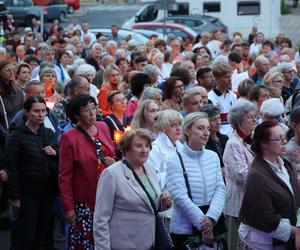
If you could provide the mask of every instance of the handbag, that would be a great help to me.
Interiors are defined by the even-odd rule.
[[[155,214],[156,223],[155,234],[155,246],[150,249],[153,250],[172,250],[174,247],[172,240],[164,224],[163,219],[158,213],[156,206],[153,199],[152,198],[148,192],[140,179],[132,168],[130,164],[127,160],[123,159],[123,163],[131,170],[136,180],[142,188],[144,192],[145,192],[150,202]]]
[[[225,240],[220,236],[228,231],[227,230],[225,222],[225,218],[223,214],[222,213],[219,219],[214,226],[213,230],[214,238],[214,249],[223,249],[227,249],[227,244]],[[185,245],[185,249],[193,250],[194,249],[204,249],[202,248],[201,247],[202,243],[201,236],[200,238],[201,232],[197,228],[193,226],[193,235],[190,240],[187,241]],[[187,173],[183,162],[182,157],[178,151],[177,150],[177,155],[178,155],[183,172],[183,174],[187,190],[188,196],[191,200],[192,202],[192,196]],[[205,215],[209,209],[209,205],[204,205],[206,206],[199,206],[199,208]],[[219,246],[216,248],[215,245]]]

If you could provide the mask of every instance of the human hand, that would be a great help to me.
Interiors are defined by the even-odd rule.
[[[4,170],[0,170],[0,182],[6,182],[8,178],[8,175],[6,171]]]
[[[207,216],[203,216],[200,221],[200,222],[202,226],[202,233],[207,234],[213,233],[212,232],[214,226],[214,223],[212,219]]]
[[[103,160],[105,165],[108,166],[113,165],[111,164],[115,163],[115,159],[109,156],[106,156],[106,158],[105,156]]]
[[[42,151],[43,151],[49,156],[55,156],[57,154],[55,150],[50,146],[47,146],[43,148]]]
[[[296,250],[300,250],[300,228],[296,227],[295,230],[295,242]]]
[[[202,241],[205,245],[209,245],[213,244],[213,240],[214,240],[213,234],[212,232],[208,234],[202,232]]]
[[[15,208],[20,208],[21,206],[21,200],[19,199],[15,199],[11,200],[11,206]]]
[[[172,201],[170,193],[167,191],[163,191],[165,192],[162,192],[160,199],[163,209],[167,209],[171,208],[172,204]]]
[[[70,224],[74,224],[76,220],[76,215],[74,210],[69,210],[71,211],[66,212],[65,216],[67,220]]]

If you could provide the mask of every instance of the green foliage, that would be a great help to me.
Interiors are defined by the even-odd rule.
[[[287,5],[285,2],[285,0],[281,0],[281,14],[284,15],[292,13],[292,9],[291,6]]]

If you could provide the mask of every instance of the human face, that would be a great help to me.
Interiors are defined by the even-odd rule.
[[[91,83],[95,76],[95,74],[91,71],[89,71],[84,74],[88,79],[90,83]]]
[[[159,66],[160,67],[163,65],[164,61],[164,56],[157,56],[154,61],[155,65]]]
[[[145,62],[135,63],[135,68],[137,71],[141,71],[142,72],[144,68],[148,63],[147,61],[143,61]]]
[[[281,127],[278,124],[277,126],[270,128],[270,135],[268,141],[262,143],[262,147],[264,156],[282,157],[283,156],[286,154],[286,148],[285,146],[287,141],[286,140],[285,134]]]
[[[184,133],[188,138],[188,145],[193,149],[199,149],[206,144],[209,138],[210,132],[210,127],[208,119],[204,118],[203,119],[199,119],[194,122],[189,128],[185,129]]]
[[[54,86],[56,83],[56,74],[54,73],[46,73],[42,76],[41,80],[44,84]]]
[[[172,143],[172,144],[176,144],[174,143],[181,138],[182,134],[182,123],[179,119],[179,121],[173,121],[168,127],[164,129],[164,132],[168,137]]]
[[[31,71],[32,72],[34,68],[36,68],[38,65],[39,64],[35,61],[31,61],[29,64]]]
[[[21,67],[21,68],[18,75],[17,79],[19,82],[24,83],[28,82],[30,79],[30,69],[27,67]]]
[[[290,83],[294,78],[295,74],[295,70],[292,68],[289,69],[283,72],[284,77],[286,82]]]
[[[111,44],[108,48],[107,46],[107,51],[110,55],[114,57],[116,55],[117,49],[117,45],[115,44]]]
[[[119,65],[120,70],[125,73],[127,73],[127,72],[129,68],[127,61],[123,60],[125,61],[121,61]]]
[[[269,99],[271,98],[270,95],[269,91],[266,89],[261,89],[259,95],[259,99],[258,97],[257,103],[258,107],[260,107],[264,101]]]
[[[82,82],[75,90],[75,95],[89,95],[90,89],[90,84],[84,77],[82,81]]]
[[[159,108],[157,104],[153,101],[151,101],[149,105],[144,111],[144,118],[146,123],[150,125],[153,125],[155,122]]]
[[[220,86],[221,86],[222,89],[228,89],[231,85],[231,77],[232,73],[226,73],[226,74],[219,76],[215,77],[216,81],[216,84]]]
[[[244,118],[238,125],[238,129],[242,131],[245,135],[250,135],[253,131],[255,128],[257,124],[256,117],[256,112],[251,111],[253,112],[248,112],[244,117]]]
[[[100,54],[102,53],[103,49],[102,45],[98,44],[96,46],[95,44],[92,51],[92,55],[93,57],[98,59],[99,57],[100,59]]]
[[[216,115],[216,116],[210,118],[209,120],[210,128],[210,132],[211,134],[215,134],[215,133],[219,132],[221,125],[221,120],[220,115]]]
[[[156,104],[160,107],[162,103],[162,95],[158,93],[154,94],[154,95],[152,99],[153,100],[154,100]]]
[[[256,40],[257,43],[262,43],[264,40],[264,35],[260,33],[258,35],[257,33]]]
[[[43,57],[44,61],[49,62],[53,63],[52,62],[54,61],[55,55],[54,51],[51,49],[47,49],[49,50],[46,50],[44,55]]]
[[[176,97],[176,98],[180,98],[182,96],[184,89],[184,85],[182,81],[178,80],[177,80],[174,85],[172,92],[172,95]]]
[[[81,25],[82,29],[82,30],[84,33],[88,33],[87,32],[89,28],[89,24],[87,23],[82,23],[82,27]]]
[[[172,49],[173,53],[177,54],[180,53],[181,49],[181,44],[180,43],[176,43],[176,42],[172,44]]]
[[[242,57],[243,57],[243,50],[242,46],[236,46],[235,45],[234,52],[238,54]]]
[[[16,50],[16,52],[19,58],[22,58],[20,59],[24,58],[25,54],[25,50],[23,46],[18,46]]]
[[[212,71],[208,72],[203,73],[202,78],[200,78],[198,79],[201,86],[205,88],[208,92],[209,91],[214,88],[215,83],[215,79],[213,75]]]
[[[125,156],[130,162],[131,163],[136,166],[140,166],[141,167],[147,160],[149,155],[150,149],[150,145],[145,139],[137,135],[133,137],[130,147],[125,153]]]
[[[113,36],[117,36],[118,34],[118,28],[114,26],[114,27],[111,28],[111,32]]]
[[[30,110],[25,112],[25,114],[27,118],[28,123],[36,125],[40,125],[44,123],[44,119],[46,115],[47,111],[46,110],[46,105],[43,103],[33,103],[31,108]]]
[[[46,94],[45,93],[45,89],[43,85],[41,84],[37,85],[34,85],[30,87],[28,92],[25,97],[26,100],[29,96],[42,96],[40,97],[45,98]]]
[[[71,60],[70,56],[66,53],[64,53],[61,58],[61,64],[65,66],[70,64]]]
[[[86,126],[92,126],[96,121],[96,116],[97,108],[96,106],[92,101],[85,106],[80,108],[80,110],[78,118],[79,124],[83,124]]]
[[[281,76],[278,76],[274,77],[271,81],[271,88],[275,90],[275,92],[279,95],[277,96],[281,96],[282,89],[284,85],[284,81],[282,77]]]
[[[14,81],[15,79],[15,69],[14,65],[10,63],[10,64],[7,65],[3,67],[2,71],[1,69],[1,74],[3,78],[9,81]]]
[[[258,71],[262,74],[264,75],[265,74],[269,71],[270,67],[270,63],[268,59],[264,60],[257,66],[257,71]]]
[[[108,82],[113,86],[114,86],[118,84],[120,75],[119,71],[115,70],[113,70],[108,74],[107,79],[108,77]]]
[[[203,106],[202,98],[200,94],[199,94],[192,96],[189,100],[185,105],[185,108],[188,113],[196,112],[200,110]]]
[[[125,111],[127,107],[127,100],[123,93],[119,93],[121,94],[118,94],[114,96],[113,97],[112,102],[112,106],[111,108],[114,113],[114,111],[121,112],[125,112]]]

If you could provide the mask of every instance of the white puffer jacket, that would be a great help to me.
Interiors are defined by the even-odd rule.
[[[201,230],[200,220],[204,214],[197,206],[211,205],[206,215],[213,219],[216,222],[219,218],[224,208],[225,196],[225,187],[221,172],[220,162],[216,153],[203,147],[201,151],[194,151],[185,144],[179,151],[182,157],[187,174],[193,201],[188,196],[182,168],[178,155],[174,154],[168,158],[167,167],[167,188],[170,192],[174,201],[174,208],[172,216],[170,229],[171,233],[180,234],[192,234],[192,226],[194,226],[200,230]]]

